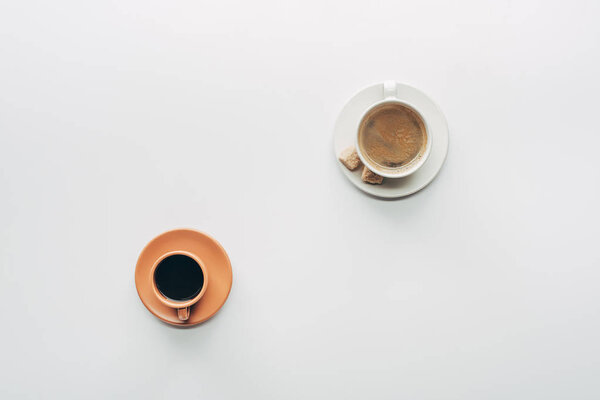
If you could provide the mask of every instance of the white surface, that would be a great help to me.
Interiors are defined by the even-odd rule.
[[[446,120],[442,112],[436,104],[422,92],[405,84],[397,83],[396,87],[397,95],[400,100],[417,108],[426,122],[431,150],[423,165],[409,176],[398,179],[391,179],[385,178],[381,185],[374,185],[363,182],[361,177],[363,168],[359,168],[354,171],[349,171],[340,161],[338,164],[342,172],[357,188],[375,196],[386,198],[397,198],[410,195],[422,189],[430,183],[438,173],[443,165],[448,151],[448,128]],[[357,128],[364,117],[365,111],[384,99],[384,84],[380,83],[364,88],[354,95],[346,104],[336,119],[333,136],[334,148],[334,158],[338,159],[343,150],[350,146],[355,146],[359,150],[356,142]],[[363,164],[365,160],[361,157]]]
[[[0,353],[0,398],[177,398],[180,393],[203,399],[598,399],[600,395],[600,252],[599,77],[599,1],[320,2],[167,2],[163,1],[57,2],[6,1],[0,7]],[[424,191],[399,201],[381,201],[360,193],[342,176],[331,153],[331,133],[337,113],[352,94],[369,84],[390,78],[416,86],[435,99],[446,115],[452,136],[448,158],[439,176]],[[196,329],[182,331],[160,323],[141,305],[134,287],[134,262],[145,243],[158,233],[184,225],[211,232],[230,253],[235,279],[228,303],[214,319]]]

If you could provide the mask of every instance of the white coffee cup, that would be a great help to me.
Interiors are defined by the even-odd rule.
[[[364,111],[359,121],[356,131],[355,147],[359,157],[363,164],[369,169],[379,175],[388,178],[400,178],[408,176],[417,171],[426,161],[429,156],[432,145],[432,135],[430,134],[427,122],[422,113],[413,105],[405,101],[398,98],[397,91],[397,83],[394,81],[385,81],[383,87],[383,95],[384,99],[372,105]],[[408,163],[397,167],[384,167],[374,163],[367,157],[363,154],[359,145],[359,131],[364,119],[372,110],[386,104],[399,104],[411,110],[420,118],[423,123],[426,139],[425,149],[414,159]]]

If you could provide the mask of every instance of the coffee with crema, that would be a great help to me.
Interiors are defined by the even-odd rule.
[[[389,102],[375,107],[364,116],[360,124],[358,132],[358,145],[363,156],[371,163],[385,170],[403,167],[417,161],[425,154],[427,146],[427,134],[424,122],[418,114],[410,108],[399,103]]]

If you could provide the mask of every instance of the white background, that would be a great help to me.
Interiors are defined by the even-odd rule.
[[[68,2],[4,1],[0,7],[0,398],[399,399],[600,399],[600,213],[599,108],[600,90],[600,4],[596,1],[245,1],[138,1]],[[434,182],[416,195],[397,201],[381,201],[360,193],[340,172],[332,151],[332,129],[337,114],[356,90],[390,78],[421,88],[442,107],[450,127],[449,159]],[[214,319],[193,329],[180,330],[161,323],[144,308],[134,288],[134,267],[139,252],[152,237],[174,227],[193,227],[213,234],[230,253],[235,278],[230,298]]]

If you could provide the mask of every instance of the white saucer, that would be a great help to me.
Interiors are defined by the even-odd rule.
[[[385,198],[397,198],[407,196],[420,190],[429,184],[436,176],[444,163],[448,149],[448,127],[444,115],[436,104],[422,92],[410,86],[398,82],[397,87],[397,95],[400,100],[404,100],[418,108],[427,123],[432,140],[432,147],[429,157],[419,170],[407,177],[393,179],[385,178],[382,185],[372,185],[361,181],[362,166],[355,171],[349,171],[341,162],[337,161],[342,171],[354,185],[361,190],[374,196]],[[336,160],[343,149],[355,144],[356,131],[363,113],[368,107],[384,98],[383,89],[383,82],[366,88],[357,93],[345,106],[339,115],[334,128],[334,148]]]

